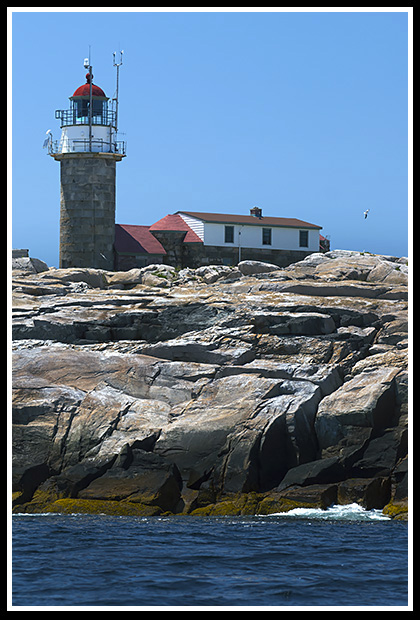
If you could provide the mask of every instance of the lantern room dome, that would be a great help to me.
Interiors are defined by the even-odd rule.
[[[86,73],[86,83],[77,88],[72,97],[89,97],[90,93],[90,73]],[[98,86],[92,83],[92,96],[97,97],[101,97],[106,98],[104,91]]]

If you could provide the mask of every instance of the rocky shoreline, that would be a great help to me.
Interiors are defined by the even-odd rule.
[[[408,379],[408,259],[339,250],[313,255],[286,268],[246,260],[234,268],[212,265],[194,270],[157,265],[121,273],[89,269],[50,269],[40,260],[25,258],[14,259],[12,284],[13,382],[13,512],[76,512],[148,515],[171,514],[211,515],[268,514],[298,507],[320,507],[357,502],[367,508],[377,508],[394,518],[407,519]]]

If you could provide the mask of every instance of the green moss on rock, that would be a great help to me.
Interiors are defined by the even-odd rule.
[[[102,514],[120,516],[151,516],[160,515],[163,511],[158,507],[136,503],[107,500],[92,500],[69,498],[58,499],[57,501],[41,503],[38,497],[38,501],[33,501],[26,504],[14,507],[14,512],[43,513],[76,514],[74,513],[87,514]]]
[[[109,500],[74,498],[59,498],[48,492],[37,490],[30,502],[14,505],[13,512],[41,513],[82,514],[102,514],[120,516],[156,516],[173,513],[164,511],[159,507],[136,502]],[[252,492],[222,498],[218,501],[194,509],[189,514],[195,516],[228,516],[267,515],[289,511],[296,508],[317,508],[321,507],[319,503],[298,501],[276,494],[261,494]],[[408,520],[408,507],[407,502],[391,502],[382,509],[384,514],[394,519],[403,520]]]
[[[191,511],[190,515],[215,516],[227,516],[248,515],[256,514],[259,499],[257,493],[250,493],[248,494],[239,494],[221,498],[217,501],[198,507]]]
[[[394,519],[401,520],[408,520],[408,502],[391,502],[384,507],[382,513]]]
[[[251,492],[252,493],[240,494],[228,498],[224,498],[216,502],[194,509],[190,514],[196,516],[226,516],[267,515],[282,512],[286,512],[295,508],[302,507],[319,507],[319,504],[307,502],[299,502],[277,495],[268,495]]]
[[[276,513],[281,512],[287,512],[295,508],[304,507],[314,507],[314,504],[306,505],[300,502],[295,501],[285,498],[277,498],[268,496],[263,499],[259,504],[258,509],[258,514],[263,515],[267,515]]]

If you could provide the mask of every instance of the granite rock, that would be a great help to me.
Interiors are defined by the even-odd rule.
[[[15,511],[57,510],[65,499],[142,508],[150,514],[224,510],[232,497],[250,497],[240,504],[247,514],[281,506],[312,505],[357,501],[368,507],[404,506],[406,491],[408,385],[407,259],[341,251],[313,255],[284,269],[245,261],[236,267],[209,266],[179,271],[160,265],[120,273],[91,269],[50,269],[38,272],[13,272],[13,482]]]

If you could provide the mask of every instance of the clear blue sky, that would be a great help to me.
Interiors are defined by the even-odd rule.
[[[112,52],[124,49],[120,78],[119,128],[127,142],[127,157],[117,165],[117,222],[123,224],[151,224],[167,214],[182,210],[245,214],[256,204],[267,215],[299,218],[323,226],[322,234],[330,236],[332,248],[353,249],[402,256],[408,253],[410,214],[408,109],[411,89],[409,67],[409,7],[402,12],[309,12],[104,12],[13,12],[11,16],[12,140],[12,247],[30,249],[30,254],[58,267],[59,227],[59,165],[42,148],[47,128],[52,130],[55,140],[60,134],[59,121],[54,119],[54,110],[69,108],[68,98],[85,80],[83,61],[90,51],[95,81],[110,98],[114,95],[116,74],[112,64]],[[363,216],[364,210],[371,209],[367,220]]]

